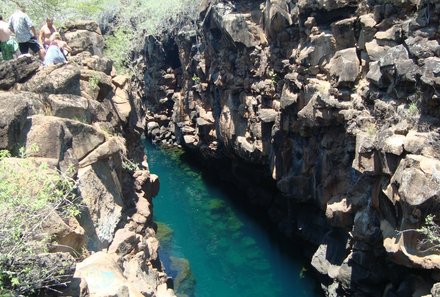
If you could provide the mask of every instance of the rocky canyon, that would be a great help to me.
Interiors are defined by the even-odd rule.
[[[306,251],[327,296],[438,296],[439,262],[437,223],[440,182],[439,88],[440,84],[439,3],[435,1],[353,0],[294,1],[282,0],[250,1],[206,1],[200,5],[198,22],[176,32],[167,32],[158,36],[148,36],[137,64],[138,73],[135,84],[145,101],[147,134],[157,143],[167,146],[179,145],[206,161],[218,164],[222,176],[246,190],[249,203],[257,205],[267,213],[267,218],[289,237],[299,237],[315,246],[312,251]],[[265,191],[264,183],[276,183],[278,196]]]
[[[159,177],[150,171],[140,140],[143,134],[162,147],[178,147],[218,174],[218,178],[239,187],[246,195],[243,199],[250,209],[265,213],[262,222],[293,245],[297,241],[321,286],[324,296],[440,296],[440,125],[440,2],[436,0],[201,0],[196,20],[189,20],[185,26],[155,35],[146,35],[143,48],[132,54],[131,75],[117,75],[111,60],[103,56],[104,39],[98,24],[92,21],[67,22],[60,32],[73,51],[67,64],[42,67],[36,58],[27,56],[0,63],[0,152],[0,168],[14,168],[18,170],[0,172],[2,179],[32,171],[42,175],[67,177],[74,185],[74,192],[80,213],[70,216],[52,210],[36,226],[29,238],[33,242],[44,234],[49,240],[33,262],[42,267],[56,267],[63,275],[34,285],[39,288],[47,286],[66,296],[175,296],[171,279],[167,276],[158,254],[159,244],[153,213],[153,198],[159,191]],[[2,267],[15,268],[10,258]],[[0,208],[2,221],[10,215]]]

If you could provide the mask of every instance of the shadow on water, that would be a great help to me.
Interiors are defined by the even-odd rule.
[[[146,149],[151,171],[160,177],[161,189],[154,201],[154,218],[159,224],[159,238],[161,242],[160,256],[169,275],[174,278],[174,285],[178,296],[200,297],[249,296],[269,297],[288,296],[321,296],[316,282],[302,257],[302,247],[290,241],[276,232],[265,214],[257,209],[249,206],[243,198],[245,194],[242,190],[224,181],[218,174],[203,170],[191,156],[175,151],[161,150],[146,142]]]

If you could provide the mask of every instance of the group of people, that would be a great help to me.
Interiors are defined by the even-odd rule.
[[[44,65],[63,63],[67,61],[67,54],[71,49],[66,42],[61,39],[61,36],[53,24],[53,18],[47,18],[46,23],[41,29],[38,35],[38,41],[36,30],[30,18],[25,12],[25,7],[21,6],[10,16],[8,23],[4,21],[0,15],[0,50],[2,54],[3,60],[9,60],[14,58],[18,54],[25,55],[29,54],[29,50],[38,54]]]

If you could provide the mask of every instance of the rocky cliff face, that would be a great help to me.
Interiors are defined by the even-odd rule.
[[[323,277],[323,287],[330,296],[350,294],[358,296],[405,296],[429,294],[433,283],[439,281],[440,258],[436,240],[423,245],[424,234],[414,230],[426,225],[426,217],[439,216],[440,170],[439,98],[440,74],[439,15],[440,5],[437,1],[344,1],[267,0],[263,1],[215,1],[204,0],[200,9],[200,22],[197,29],[185,29],[175,34],[146,38],[144,61],[137,65],[144,71],[140,79],[148,105],[147,128],[149,135],[158,142],[167,145],[180,144],[206,158],[227,160],[236,165],[234,178],[253,194],[250,201],[257,201],[286,232],[297,234],[316,244],[317,248],[311,260],[313,266]],[[246,171],[244,163],[256,165],[275,181],[282,198],[264,197],[250,170]],[[437,296],[435,286],[431,293]]]
[[[66,24],[63,35],[74,50],[68,64],[40,68],[40,62],[31,57],[24,57],[0,63],[0,149],[16,153],[20,147],[27,157],[37,164],[46,163],[50,169],[73,178],[77,185],[81,214],[67,220],[53,212],[45,230],[52,240],[49,251],[61,258],[72,259],[71,254],[77,262],[67,294],[73,296],[175,296],[166,284],[167,277],[162,269],[157,250],[159,246],[152,217],[151,201],[159,189],[158,177],[150,173],[142,150],[139,146],[139,138],[143,125],[139,98],[130,91],[127,77],[115,75],[111,60],[101,56],[104,41],[95,22],[77,22]]]

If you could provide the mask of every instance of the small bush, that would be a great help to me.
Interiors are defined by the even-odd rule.
[[[0,284],[0,291],[12,292],[14,296],[20,294],[28,295],[42,288],[49,288],[60,283],[60,278],[66,274],[59,266],[54,267],[50,262],[44,260],[43,254],[47,252],[47,244],[52,240],[45,232],[44,223],[55,213],[66,219],[79,213],[77,204],[74,202],[77,198],[75,191],[76,186],[74,181],[54,170],[49,168],[47,164],[37,165],[30,159],[9,158],[11,154],[7,151],[0,151]],[[23,149],[22,156],[27,157]]]
[[[416,102],[413,102],[409,104],[408,108],[407,112],[408,110],[408,115],[411,116],[415,116],[419,114],[419,110]]]
[[[98,75],[95,74],[91,76],[88,81],[88,86],[91,91],[95,91],[98,87],[98,85],[100,81],[100,79]]]
[[[131,47],[131,41],[133,38],[133,32],[124,30],[126,29],[119,28],[107,37],[106,40],[104,52],[104,55],[108,57],[114,61],[114,66],[118,73],[125,73],[127,68],[127,64],[129,60],[130,51]]]
[[[128,72],[122,68],[129,69],[131,65],[131,55],[133,51],[140,51],[144,45],[144,40],[147,35],[157,35],[165,31],[177,33],[177,31],[185,25],[191,24],[194,28],[198,16],[197,11],[199,0],[163,0],[159,1],[153,0],[139,0],[120,3],[119,10],[114,23],[114,31],[106,38],[106,49],[105,54],[114,60],[116,69],[123,72]]]
[[[440,251],[440,226],[435,222],[436,218],[434,215],[430,214],[425,217],[425,223],[422,227],[418,229],[418,232],[424,235],[424,238],[418,242],[418,249],[424,252],[430,251],[435,252]]]
[[[195,84],[199,84],[201,80],[200,77],[195,74],[193,74],[192,79],[192,80]]]

